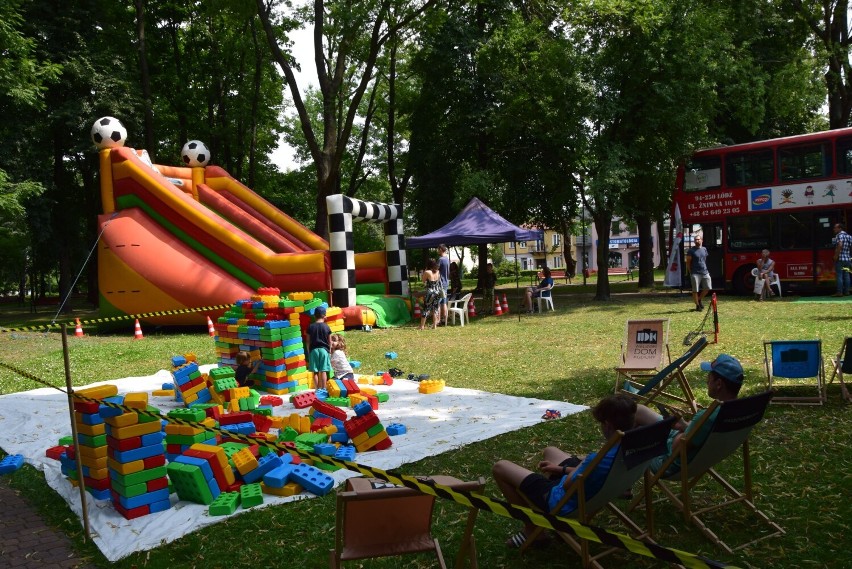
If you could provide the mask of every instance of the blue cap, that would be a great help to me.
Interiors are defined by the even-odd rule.
[[[712,362],[701,362],[700,367],[703,371],[707,372],[711,371],[724,378],[734,383],[741,384],[744,372],[742,366],[736,358],[726,354],[721,354]]]
[[[314,308],[314,317],[317,318],[325,317],[326,315],[326,310],[324,306],[321,305]]]

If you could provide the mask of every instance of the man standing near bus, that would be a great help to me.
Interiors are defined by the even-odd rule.
[[[835,245],[834,257],[837,287],[837,291],[833,296],[838,297],[850,295],[850,281],[852,281],[852,252],[852,237],[844,230],[844,226],[841,222],[837,222],[833,227],[835,235],[834,241]]]
[[[704,309],[702,301],[712,287],[711,278],[706,263],[708,255],[708,251],[703,245],[702,235],[696,235],[694,238],[694,244],[687,252],[685,259],[687,272],[689,273],[692,286],[692,295],[696,306],[695,311],[701,311]]]

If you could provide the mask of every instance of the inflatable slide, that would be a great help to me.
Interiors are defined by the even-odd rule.
[[[283,291],[330,291],[329,245],[326,241],[243,185],[219,167],[173,167],[146,163],[135,149],[119,147],[101,150],[101,195],[104,214],[99,217],[99,283],[102,313],[107,314],[134,314],[232,303],[239,298],[247,298],[260,287],[276,287]],[[160,316],[150,320],[160,324],[204,323],[205,314]]]

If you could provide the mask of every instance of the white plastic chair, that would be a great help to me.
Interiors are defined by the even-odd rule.
[[[548,296],[543,296],[543,294],[537,298],[538,308],[539,313],[543,313],[543,305],[547,305],[549,310],[555,311],[551,291],[547,291]]]
[[[460,324],[463,328],[465,321],[468,316],[468,305],[472,296],[472,293],[468,293],[460,299],[451,301],[448,301],[448,316],[451,316],[453,325],[456,323],[456,315],[460,316]]]
[[[774,273],[771,278],[769,284],[770,287],[775,286],[777,287],[778,295],[780,299],[782,296],[782,290],[780,278],[778,273]],[[759,270],[755,267],[752,271],[752,275],[757,278],[759,274]]]

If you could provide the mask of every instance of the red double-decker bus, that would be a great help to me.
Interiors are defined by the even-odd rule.
[[[769,249],[784,290],[815,290],[832,286],[835,281],[832,239],[834,222],[844,222],[847,228],[852,220],[852,128],[836,130],[708,149],[698,151],[678,169],[674,200],[682,216],[686,245],[695,233],[702,232],[709,255],[708,263],[714,288],[733,290],[741,294],[751,294],[754,278],[751,273],[763,248]]]

